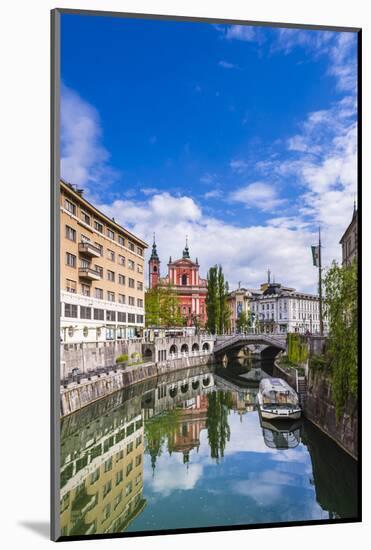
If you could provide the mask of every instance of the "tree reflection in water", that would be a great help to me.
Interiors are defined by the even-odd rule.
[[[226,443],[230,438],[230,429],[228,421],[228,416],[233,404],[231,392],[215,391],[207,395],[208,401],[207,422],[208,436],[208,440],[210,448],[211,456],[213,458],[218,462],[220,458],[224,456],[224,452]]]

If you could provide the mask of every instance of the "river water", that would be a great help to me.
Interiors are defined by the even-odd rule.
[[[64,419],[61,426],[61,532],[63,536],[211,527],[343,518],[355,518],[357,514],[357,463],[306,420],[287,424],[262,422],[255,406],[255,401],[262,364],[255,369],[229,365],[228,369],[200,367],[174,373],[119,392]],[[269,374],[270,364],[262,368]]]

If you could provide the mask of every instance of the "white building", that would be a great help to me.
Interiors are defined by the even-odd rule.
[[[262,294],[253,296],[250,304],[251,312],[255,320],[255,327],[259,332],[274,333],[284,333],[291,332],[319,334],[320,330],[319,299],[318,295],[299,292],[293,288],[285,287],[278,283],[272,283],[268,282],[261,285]],[[328,330],[327,320],[324,314],[323,322],[325,334]]]

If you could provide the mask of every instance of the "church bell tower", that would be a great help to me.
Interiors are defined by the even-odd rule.
[[[157,250],[155,239],[155,235],[154,234],[153,239],[152,252],[149,261],[149,288],[156,288],[158,284],[158,281],[160,277],[160,260],[158,255]]]

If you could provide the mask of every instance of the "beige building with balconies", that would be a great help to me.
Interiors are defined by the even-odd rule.
[[[144,326],[144,251],[149,245],[104,214],[84,198],[82,191],[61,180],[60,189],[60,242],[61,326],[61,342],[66,343],[111,341],[134,337],[140,333]]]

